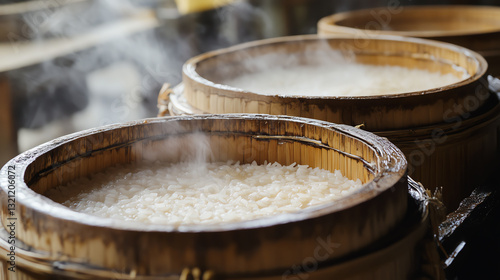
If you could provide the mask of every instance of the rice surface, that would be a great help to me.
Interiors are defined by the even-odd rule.
[[[464,72],[462,79],[450,74],[442,74],[438,72],[395,66],[380,66],[338,61],[328,65],[307,65],[269,68],[238,76],[233,79],[224,80],[223,83],[232,87],[264,95],[299,96],[364,96],[385,95],[421,91],[438,88],[458,82],[469,76]]]
[[[95,174],[89,179],[85,178],[74,181],[65,186],[60,186],[47,192],[46,196],[76,211],[98,216],[138,222],[179,226],[189,224],[208,224],[243,221],[273,215],[292,212],[316,205],[333,201],[359,190],[362,184],[359,180],[353,181],[343,177],[340,171],[331,172],[317,168],[310,168],[305,165],[297,165],[283,166],[277,163],[261,165],[256,164],[222,163],[199,163],[187,162],[171,164],[155,162],[155,164],[139,165],[125,165],[109,168],[105,172]]]

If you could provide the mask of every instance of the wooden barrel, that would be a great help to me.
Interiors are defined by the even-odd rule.
[[[457,104],[463,104],[474,98],[476,109],[485,103],[489,97],[485,75],[487,64],[480,55],[458,46],[426,40],[400,37],[381,37],[364,41],[363,46],[353,37],[339,36],[324,38],[313,35],[305,35],[270,39],[247,43],[224,49],[206,53],[192,58],[186,62],[183,68],[184,98],[194,107],[207,113],[261,113],[279,115],[291,115],[311,118],[352,125],[364,124],[366,130],[375,131],[416,127],[443,122],[447,118],[451,118],[461,115],[455,108]],[[463,75],[459,68],[466,71],[470,77],[450,85],[418,92],[372,96],[294,96],[264,95],[242,90],[224,85],[225,80],[251,72],[259,71],[259,66],[255,67],[253,63],[256,59],[266,59],[266,55],[276,55],[273,62],[287,61],[287,57],[297,57],[296,64],[306,64],[323,63],[319,61],[308,62],[308,55],[315,52],[333,52],[338,51],[346,58],[360,63],[372,65],[392,65],[450,73],[459,77]]]
[[[388,138],[401,148],[409,159],[411,176],[433,190],[438,187],[443,187],[444,202],[450,211],[456,209],[462,199],[469,195],[475,185],[483,183],[489,179],[495,166],[498,149],[498,129],[499,123],[497,95],[489,91],[485,75],[487,64],[481,56],[469,50],[449,44],[420,39],[382,36],[364,41],[362,49],[355,38],[340,35],[327,38],[312,36],[301,36],[278,38],[249,43],[200,55],[189,60],[183,67],[183,83],[171,90],[163,90],[158,105],[171,109],[171,114],[210,113],[252,113],[285,114],[318,119],[351,125],[362,125],[364,129]],[[268,96],[236,89],[220,83],[227,76],[243,74],[248,70],[241,66],[255,58],[275,52],[286,56],[293,55],[304,58],[304,53],[319,50],[324,51],[325,47],[334,51],[340,51],[356,61],[369,64],[388,64],[442,71],[448,73],[459,67],[467,69],[470,77],[455,84],[425,91],[381,96],[335,97]]]
[[[93,129],[66,136],[44,144],[22,154],[8,162],[0,172],[0,196],[3,231],[0,243],[4,261],[11,248],[8,241],[12,231],[8,223],[15,221],[15,259],[18,270],[36,274],[39,279],[50,279],[54,275],[92,279],[107,278],[130,279],[152,279],[147,277],[178,277],[186,269],[198,268],[224,279],[281,274],[313,254],[319,244],[340,245],[321,252],[321,264],[349,259],[385,239],[402,224],[408,211],[406,170],[407,164],[402,152],[385,139],[352,127],[315,120],[284,116],[252,115],[199,115],[193,116],[151,119]],[[194,150],[193,136],[201,133],[206,135],[215,161],[237,160],[244,163],[269,161],[284,164],[298,163],[330,170],[340,169],[348,178],[361,180],[364,184],[361,190],[338,201],[288,214],[241,222],[210,225],[189,225],[177,227],[118,221],[75,212],[43,196],[51,188],[94,173],[116,164],[156,160],[176,162]],[[416,267],[406,267],[403,271],[412,272]],[[15,197],[15,206],[8,200]],[[15,277],[7,272],[8,277]]]
[[[395,35],[433,39],[459,45],[473,50],[484,56],[488,62],[490,72],[496,76],[500,76],[500,7],[490,6],[470,6],[448,5],[434,6],[414,6],[384,7],[344,12],[332,15],[321,19],[318,24],[318,33],[323,35],[336,34],[352,34],[360,39],[373,38],[379,35]]]

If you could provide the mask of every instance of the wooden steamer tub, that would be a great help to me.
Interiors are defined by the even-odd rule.
[[[361,47],[356,38],[341,36],[325,38],[314,36],[293,36],[253,42],[200,55],[187,61],[183,69],[183,83],[172,89],[164,89],[159,96],[159,106],[174,115],[200,113],[249,113],[284,114],[312,118],[351,125],[363,125],[362,128],[387,138],[398,146],[409,159],[409,174],[429,189],[443,187],[444,202],[450,211],[454,210],[462,199],[470,194],[475,185],[487,181],[496,160],[498,148],[498,133],[500,108],[497,95],[489,92],[485,74],[488,66],[481,56],[469,50],[453,45],[427,40],[389,36],[366,40]],[[453,84],[420,92],[387,95],[343,97],[335,96],[308,97],[292,96],[268,96],[233,88],[223,84],[225,78],[243,74],[249,70],[242,66],[253,59],[275,53],[284,57],[297,56],[298,63],[309,64],[305,53],[326,50],[340,51],[346,57],[360,63],[379,65],[385,64],[424,69],[459,75],[459,68],[466,70],[470,77]]]
[[[418,272],[422,240],[429,229],[426,207],[417,209],[416,204],[419,199],[408,197],[407,164],[403,154],[391,143],[368,132],[347,126],[288,116],[246,115],[200,115],[194,116],[160,118],[102,127],[69,135],[52,141],[24,153],[9,161],[0,172],[0,191],[2,228],[0,232],[2,279],[86,279],[184,279],[199,268],[207,279],[281,279],[293,265],[300,265],[306,262],[328,243],[328,247],[318,255],[315,269],[308,271],[318,279],[401,279]],[[49,189],[77,178],[84,177],[116,164],[156,160],[178,162],[186,153],[193,152],[192,136],[200,133],[207,134],[213,155],[212,160],[223,161],[231,159],[243,162],[279,162],[283,164],[300,163],[329,170],[340,169],[348,178],[359,178],[364,184],[363,189],[338,201],[288,214],[283,214],[244,222],[209,225],[166,226],[119,221],[75,212],[49,199],[43,195]],[[9,222],[16,217],[16,273],[7,272],[9,250]],[[15,187],[15,210],[12,216],[8,199]],[[352,271],[358,261],[365,266]]]
[[[383,7],[338,13],[321,19],[318,24],[318,33],[323,35],[340,34],[350,34],[355,36],[360,40],[373,38],[380,35],[394,35],[432,39],[451,43],[462,46],[475,51],[484,56],[488,62],[490,72],[496,76],[500,76],[500,7],[486,6],[432,5],[434,6],[417,6]]]

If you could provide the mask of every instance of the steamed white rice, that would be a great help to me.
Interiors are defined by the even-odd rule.
[[[273,215],[292,212],[316,205],[333,201],[359,190],[362,184],[359,180],[353,181],[343,177],[340,171],[331,172],[317,168],[294,164],[285,167],[277,163],[263,165],[232,163],[195,163],[189,162],[170,164],[156,162],[155,164],[118,166],[94,175],[89,179],[85,178],[51,190],[46,195],[50,198],[76,211],[102,217],[147,223],[172,225],[176,226],[190,224],[208,224],[243,221]]]
[[[463,77],[459,78],[454,75],[396,66],[378,66],[336,61],[326,65],[308,65],[264,68],[253,73],[244,74],[233,79],[224,80],[223,83],[232,87],[264,95],[301,96],[368,96],[394,94],[421,91],[438,88],[458,82],[469,76],[464,72]]]

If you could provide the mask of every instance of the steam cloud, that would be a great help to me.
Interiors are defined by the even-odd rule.
[[[173,84],[181,82],[181,65],[189,58],[199,53],[245,41],[256,39],[269,35],[269,18],[259,9],[245,2],[238,2],[232,5],[209,12],[185,16],[181,16],[168,4],[156,9],[160,23],[160,27],[125,38],[101,44],[86,50],[14,71],[9,73],[15,95],[15,113],[18,127],[37,128],[58,119],[66,117],[89,106],[89,96],[86,77],[90,72],[110,66],[118,62],[126,62],[134,66],[140,77],[138,83],[131,91],[101,102],[109,102],[109,114],[119,115],[134,110],[139,106],[145,107],[150,116],[156,115],[156,96],[162,84],[166,82]],[[70,4],[65,1],[46,0],[40,10],[24,15],[25,25],[21,32],[10,37],[15,41],[38,41],[77,36],[98,26],[140,9],[134,1],[103,0],[99,1],[84,1]],[[156,8],[159,3],[148,3]],[[55,7],[65,3],[69,5],[60,7]],[[257,23],[261,28],[253,28]]]

